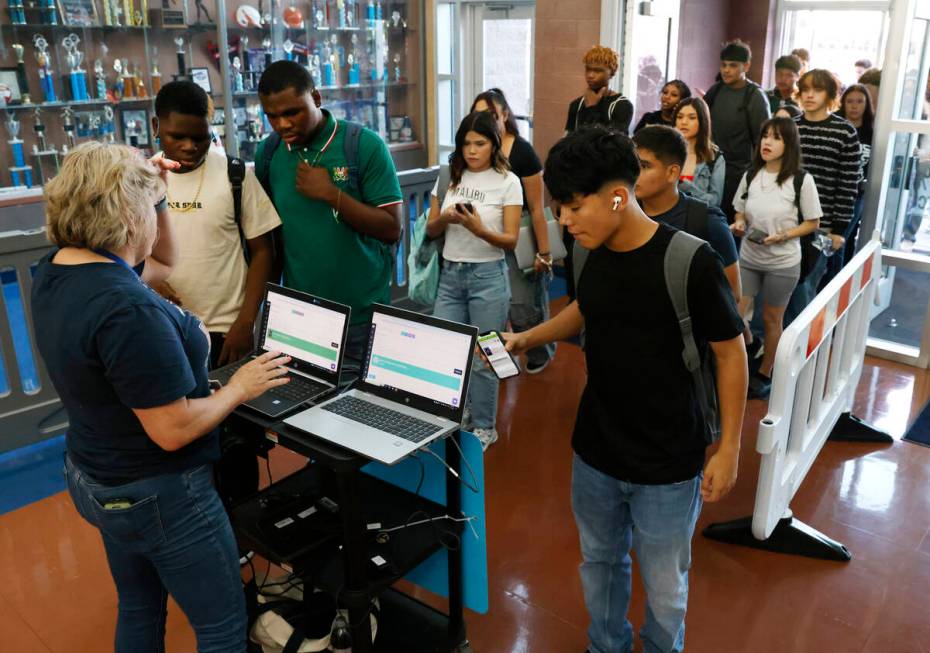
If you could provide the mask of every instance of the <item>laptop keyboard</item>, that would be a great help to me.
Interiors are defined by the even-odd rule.
[[[268,394],[284,399],[298,402],[306,400],[316,396],[331,388],[322,383],[311,380],[297,374],[288,374],[289,383],[269,390]],[[240,368],[253,359],[248,359],[226,367],[219,376],[224,385],[235,373]]]
[[[327,411],[416,443],[420,442],[441,429],[434,424],[410,416],[403,413],[368,402],[352,396],[344,396],[320,407]]]

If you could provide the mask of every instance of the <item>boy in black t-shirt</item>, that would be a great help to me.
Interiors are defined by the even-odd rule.
[[[688,304],[698,346],[715,354],[722,433],[719,449],[705,465],[704,423],[691,380],[682,360],[683,343],[664,277],[664,257],[675,230],[649,219],[634,201],[633,193],[640,167],[629,138],[602,128],[592,127],[573,133],[552,147],[543,176],[551,194],[561,205],[560,221],[582,246],[591,250],[578,284],[578,298],[554,318],[524,333],[503,335],[512,353],[586,332],[587,383],[578,412],[572,443],[574,451],[572,501],[583,557],[580,573],[590,619],[590,653],[630,651],[633,643],[632,627],[626,617],[631,593],[631,547],[635,549],[647,593],[646,623],[640,633],[647,651],[677,652],[683,650],[690,544],[702,501],[718,501],[730,491],[736,480],[741,429],[747,385],[747,371],[740,316],[720,261],[707,244],[696,252],[689,275]]]

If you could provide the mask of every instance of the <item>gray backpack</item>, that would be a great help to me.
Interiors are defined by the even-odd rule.
[[[720,437],[720,420],[716,388],[715,362],[712,351],[708,348],[703,358],[695,340],[687,299],[688,280],[692,261],[696,252],[706,242],[682,231],[676,231],[669,244],[664,259],[664,272],[667,291],[677,318],[683,342],[682,358],[685,367],[692,376],[692,384],[699,403],[704,422],[704,437],[709,445]],[[574,281],[577,289],[589,251],[576,242],[573,249]],[[584,346],[584,333],[581,341]]]

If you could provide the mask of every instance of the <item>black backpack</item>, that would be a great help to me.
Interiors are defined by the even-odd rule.
[[[812,245],[816,234],[812,233],[800,238],[801,242],[802,255],[801,268],[799,282],[803,281],[813,268],[823,253]],[[797,210],[797,218],[799,226],[804,220],[801,204],[801,192],[805,178],[809,173],[801,167],[794,176],[793,185],[795,196],[794,202]],[[746,181],[745,191],[741,197],[745,201],[748,197],[749,188],[758,170],[750,169],[745,173]]]

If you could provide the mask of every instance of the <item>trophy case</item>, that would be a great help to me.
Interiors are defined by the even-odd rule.
[[[148,153],[157,150],[151,124],[155,96],[162,84],[180,77],[194,81],[210,94],[214,105],[213,124],[219,141],[228,152],[252,161],[257,143],[271,130],[262,112],[257,92],[261,71],[274,60],[291,59],[307,67],[323,97],[323,106],[338,118],[356,121],[378,133],[388,144],[399,170],[426,166],[424,3],[420,0],[42,0],[6,0],[6,12],[0,12],[0,124],[0,159],[7,173],[0,173],[0,187],[38,187],[57,172],[62,156],[77,144],[89,139],[128,143]]]

